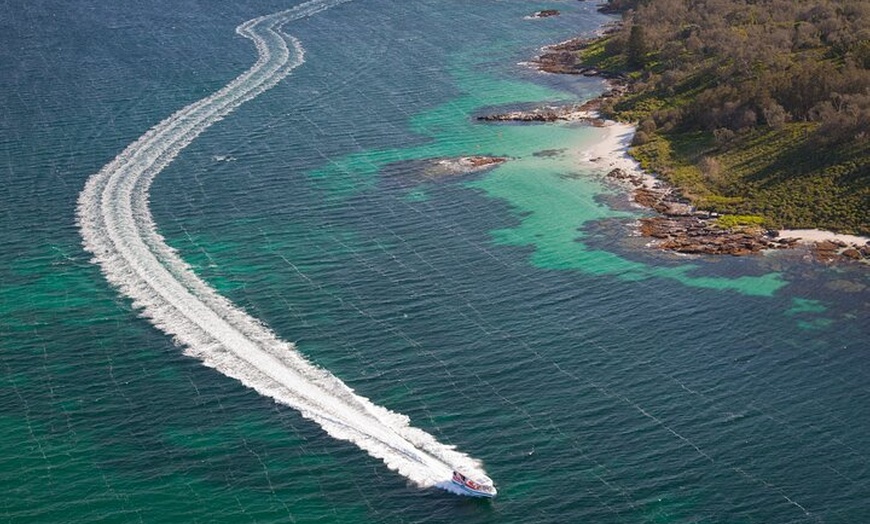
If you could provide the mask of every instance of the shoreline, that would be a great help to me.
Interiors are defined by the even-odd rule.
[[[599,129],[605,130],[604,136],[592,146],[585,149],[581,159],[585,163],[595,168],[604,169],[609,173],[616,169],[623,171],[629,177],[634,177],[640,181],[640,187],[652,189],[660,185],[660,180],[653,175],[643,170],[635,159],[629,155],[628,150],[636,130],[634,125],[604,119]],[[596,118],[600,118],[597,112],[593,112]]]
[[[590,46],[597,38],[579,36],[541,47],[537,56],[525,63],[543,74],[576,75],[602,78],[610,87],[580,106],[587,111],[584,120],[594,117],[598,127],[606,130],[599,140],[577,156],[584,166],[603,171],[602,175],[627,188],[629,200],[636,205],[657,212],[656,217],[640,219],[640,234],[657,238],[650,244],[656,248],[686,253],[743,255],[799,246],[808,246],[818,259],[826,262],[842,259],[850,259],[870,265],[870,236],[853,235],[820,229],[795,228],[778,231],[765,227],[761,217],[737,214],[721,214],[696,209],[691,202],[682,196],[680,188],[642,168],[628,152],[638,123],[624,123],[602,118],[598,109],[607,101],[617,100],[630,89],[630,83],[624,74],[584,63],[578,52]],[[599,37],[622,23],[615,21],[600,27],[596,33]]]
[[[638,198],[642,194],[658,193],[663,201],[673,189],[667,182],[644,170],[628,152],[633,137],[636,131],[636,126],[611,120],[600,120],[604,123],[597,127],[605,131],[600,140],[585,149],[580,158],[581,163],[599,170],[609,178],[627,182],[629,199],[638,206],[657,212],[663,223],[682,229],[686,221],[669,222],[674,214],[665,211],[643,198]],[[798,245],[808,246],[820,261],[829,262],[839,259],[848,259],[869,264],[868,253],[870,249],[870,237],[838,233],[819,229],[785,229],[777,231],[768,230],[756,235],[769,240],[768,248],[744,250],[718,251],[720,244],[707,244],[711,251],[699,251],[705,254],[723,254],[740,255],[794,247]],[[638,229],[642,235],[656,237],[665,242],[653,241],[650,246],[680,252],[687,252],[676,248],[680,243],[670,242],[672,235],[662,235],[660,230],[655,234],[648,234],[651,230],[643,227]],[[690,248],[689,252],[694,252],[698,245],[684,246]],[[597,118],[597,112],[590,112]],[[746,235],[742,230],[738,235]],[[680,236],[678,231],[672,236]]]
[[[620,169],[626,173],[640,178],[643,187],[650,189],[668,184],[652,174],[642,169],[637,161],[629,155],[628,151],[631,141],[636,130],[635,126],[610,120],[604,120],[604,125],[600,128],[607,130],[603,138],[587,150],[583,160],[593,166],[611,171],[615,169]],[[784,229],[776,231],[775,239],[793,239],[802,244],[810,244],[822,242],[831,242],[859,246],[864,246],[870,244],[870,237],[838,233],[832,231],[817,229],[802,229]]]

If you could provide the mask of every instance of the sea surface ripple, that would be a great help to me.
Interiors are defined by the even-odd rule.
[[[249,20],[238,27],[237,32],[255,43],[259,58],[253,66],[220,90],[178,111],[149,130],[88,180],[78,200],[78,222],[86,250],[93,254],[107,280],[133,301],[144,317],[173,338],[185,353],[277,401],[297,409],[305,417],[318,423],[330,436],[354,443],[421,487],[439,486],[449,490],[451,471],[459,468],[475,476],[486,475],[477,461],[437,441],[433,436],[409,425],[409,419],[358,396],[337,377],[307,361],[291,343],[279,339],[269,328],[231,303],[198,277],[160,235],[149,208],[149,189],[154,178],[206,129],[274,86],[304,62],[304,49],[297,39],[280,31],[286,23],[311,16],[349,0],[314,0],[285,11]]]

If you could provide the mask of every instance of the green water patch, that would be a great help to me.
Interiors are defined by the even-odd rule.
[[[785,314],[790,316],[808,313],[822,313],[827,311],[827,307],[817,300],[798,298],[792,298],[792,307],[785,311]]]
[[[566,161],[539,157],[531,160],[509,163],[481,180],[470,182],[469,186],[481,189],[489,196],[507,201],[515,208],[520,222],[518,226],[492,232],[497,244],[534,247],[530,262],[539,268],[564,270],[573,269],[596,275],[615,275],[628,280],[640,280],[654,277],[674,279],[691,286],[711,289],[732,290],[749,295],[770,296],[786,284],[779,273],[731,278],[692,275],[697,266],[656,267],[625,259],[613,253],[589,248],[582,240],[584,235],[580,229],[585,223],[606,218],[630,215],[612,210],[597,202],[595,197],[606,190],[591,178],[565,176],[565,170],[579,168],[563,165]]]
[[[454,77],[464,96],[414,116],[409,123],[411,131],[427,139],[421,145],[405,148],[362,151],[334,161],[328,166],[311,174],[314,184],[335,198],[344,198],[356,192],[373,189],[380,168],[394,162],[471,155],[490,155],[510,157],[510,161],[490,171],[484,178],[466,183],[468,187],[480,189],[488,196],[506,201],[514,208],[520,221],[519,226],[492,232],[497,244],[533,247],[532,264],[543,269],[577,270],[596,275],[615,275],[629,281],[656,277],[673,279],[693,287],[736,291],[747,295],[770,296],[786,284],[779,273],[731,278],[692,275],[697,266],[655,267],[628,260],[609,252],[590,248],[582,242],[581,227],[589,221],[632,215],[610,209],[596,201],[596,196],[606,191],[593,169],[579,167],[583,150],[599,140],[600,130],[566,123],[543,125],[486,125],[474,122],[471,116],[484,107],[533,102],[554,103],[576,101],[573,96],[530,83],[495,79],[459,68]],[[560,155],[541,155],[541,151],[562,150]]]
[[[813,331],[824,330],[828,328],[833,324],[834,320],[830,318],[823,317],[822,314],[828,312],[828,307],[818,300],[799,298],[793,298],[791,307],[785,311],[785,315],[796,318],[796,326],[800,329],[808,331]]]
[[[571,101],[570,95],[525,82],[498,80],[460,69],[455,75],[456,81],[465,94],[456,99],[415,115],[409,123],[410,130],[422,138],[422,143],[414,147],[368,150],[331,160],[329,165],[310,174],[315,185],[329,194],[331,198],[344,198],[373,187],[380,169],[387,164],[405,161],[474,155],[487,155],[521,157],[543,149],[549,149],[552,143],[565,141],[572,133],[564,126],[494,126],[475,123],[471,116],[481,107],[540,101],[556,103]]]
[[[833,319],[825,318],[817,318],[810,320],[801,320],[797,322],[797,326],[801,329],[811,331],[822,330],[826,330],[834,323]]]
[[[421,189],[416,189],[411,191],[405,195],[405,200],[409,202],[422,202],[429,201],[430,197],[427,192]]]
[[[675,495],[665,494],[640,503],[637,510],[642,514],[642,521],[657,524],[666,524],[676,522],[684,522],[691,519],[698,514],[698,506],[691,501],[685,500]]]

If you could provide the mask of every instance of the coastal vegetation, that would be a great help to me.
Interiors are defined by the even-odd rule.
[[[761,216],[768,227],[817,227],[842,232],[870,234],[870,3],[863,0],[610,0],[602,9],[622,14],[622,22],[575,53],[583,67],[623,78],[628,86],[620,96],[603,99],[601,112],[608,117],[638,123],[632,153],[644,167],[675,185],[696,207],[728,215]]]

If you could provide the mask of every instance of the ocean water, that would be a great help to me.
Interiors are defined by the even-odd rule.
[[[457,496],[389,468],[392,450],[377,451],[379,438],[343,437],[331,422],[293,408],[300,400],[266,392],[268,384],[219,359],[212,345],[196,354],[168,306],[164,322],[140,316],[142,310],[118,284],[83,246],[80,199],[87,181],[164,119],[216,93],[258,62],[257,48],[234,29],[247,20],[293,8],[302,2],[66,2],[40,0],[7,4],[0,19],[0,405],[0,520],[14,522],[849,522],[864,522],[870,514],[870,366],[867,359],[870,282],[866,268],[814,264],[800,251],[749,258],[690,258],[649,251],[630,231],[639,215],[585,158],[601,131],[577,125],[482,125],[472,117],[490,109],[585,100],[602,90],[600,80],[541,75],[520,64],[542,45],[595,30],[608,20],[588,2],[452,1],[314,3],[327,9],[285,23],[289,53],[279,77],[188,137],[189,144],[136,197],[148,202],[157,232],[200,279],[297,351],[375,404],[409,417],[411,425],[480,464],[500,492],[492,502]],[[427,159],[471,154],[506,155],[513,160],[485,174],[434,179],[423,176]],[[562,17],[524,20],[534,10],[556,6]],[[194,313],[209,299],[186,280],[197,299],[184,299]],[[120,199],[107,199],[100,208],[112,215]],[[320,415],[345,420],[342,406]],[[164,254],[161,263],[183,277]]]

